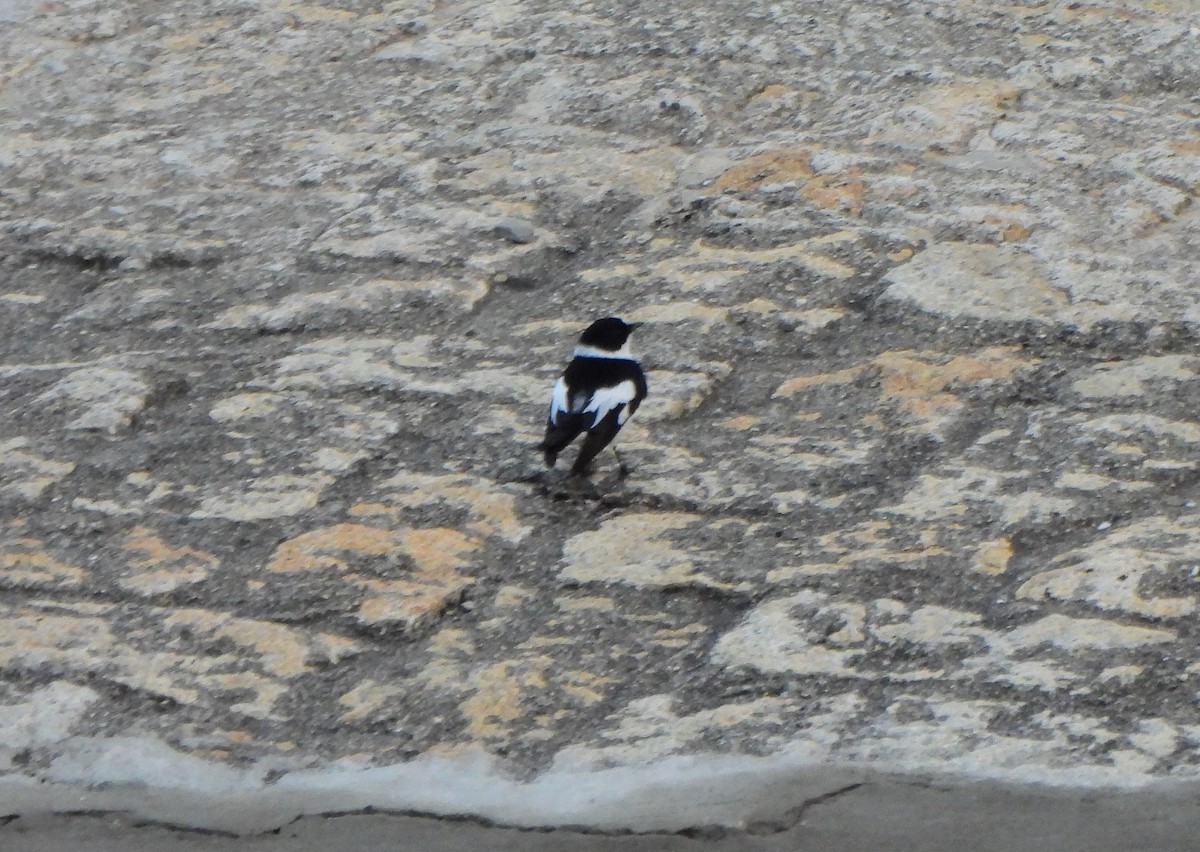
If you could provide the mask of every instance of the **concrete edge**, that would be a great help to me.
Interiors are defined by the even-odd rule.
[[[706,828],[749,829],[762,833],[787,830],[799,819],[806,807],[873,781],[907,785],[1012,790],[1028,796],[1074,801],[1139,794],[1179,800],[1200,798],[1200,781],[1155,780],[1122,784],[1112,776],[1090,777],[1075,770],[1074,781],[1030,766],[1024,778],[983,777],[961,773],[818,763],[787,755],[764,757],[725,755],[673,756],[643,765],[594,769],[557,766],[528,781],[511,778],[494,759],[478,754],[423,757],[408,763],[377,767],[341,760],[321,769],[282,772],[261,766],[243,770],[185,755],[150,737],[67,740],[58,758],[44,772],[0,774],[0,817],[119,812],[155,824],[244,835],[272,831],[305,816],[377,812],[475,820],[481,824],[530,829],[572,828],[595,833],[669,833]]]

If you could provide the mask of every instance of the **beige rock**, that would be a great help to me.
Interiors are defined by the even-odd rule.
[[[990,245],[946,242],[935,244],[887,274],[888,287],[883,299],[910,304],[921,310],[953,318],[964,317],[1015,322],[1033,320],[1053,322],[1068,322],[1073,320],[1067,295],[1053,285],[1039,263],[1029,255],[1018,250]]]
[[[15,438],[0,442],[0,494],[28,501],[38,498],[48,487],[71,473],[75,468],[75,462],[53,460],[30,449],[31,441],[27,438]]]
[[[972,564],[973,570],[988,575],[999,575],[1006,572],[1013,553],[1012,541],[1008,539],[996,539],[981,543],[976,551],[975,558]]]
[[[393,340],[374,338],[331,338],[299,346],[294,353],[283,358],[276,364],[277,378],[273,385],[274,389],[366,387],[422,388],[419,369],[431,366],[428,350],[433,338],[427,334],[404,340]]]
[[[732,366],[726,363],[708,362],[695,364],[702,370],[683,372],[656,370],[647,379],[653,382],[651,394],[639,408],[636,416],[639,423],[679,419],[697,409],[732,372]]]
[[[870,141],[916,150],[932,150],[946,153],[963,151],[976,130],[1001,118],[1004,112],[1016,105],[1021,93],[1017,87],[1006,82],[980,80],[955,82],[927,88],[889,115],[879,118],[870,127]]]
[[[86,367],[69,373],[38,398],[39,402],[66,406],[74,417],[67,428],[79,430],[94,430],[113,435],[128,429],[134,415],[144,409],[151,387],[137,372],[113,367]]]
[[[224,518],[237,521],[252,521],[296,515],[316,506],[324,489],[335,480],[332,476],[322,473],[314,473],[305,476],[281,475],[270,476],[249,482],[245,488],[223,488],[203,498],[198,509],[191,514],[196,518]]]
[[[348,709],[340,716],[343,722],[352,723],[367,719],[396,701],[402,701],[408,690],[403,686],[381,683],[369,678],[353,689],[339,697],[338,704]]]
[[[1072,390],[1083,397],[1106,399],[1144,395],[1148,383],[1167,382],[1174,383],[1196,379],[1198,373],[1197,366],[1200,362],[1188,356],[1171,355],[1139,358],[1128,361],[1100,365],[1081,372],[1072,385]]]
[[[773,393],[774,398],[787,398],[803,394],[811,389],[850,385],[869,375],[878,376],[877,382],[873,382],[882,401],[893,403],[911,424],[910,429],[941,437],[965,410],[964,391],[984,389],[1007,383],[1034,364],[1009,347],[993,347],[965,354],[956,355],[927,351],[899,350],[884,353],[862,364],[827,373],[801,376],[783,382]]]
[[[684,548],[673,544],[669,537],[672,532],[685,529],[704,520],[699,516],[682,513],[647,513],[617,517],[602,523],[598,530],[582,533],[567,540],[563,548],[563,567],[559,574],[560,579],[581,582],[623,583],[641,587],[659,587],[683,584],[711,584],[712,580],[704,575],[698,564],[704,561],[704,556],[693,556]]]
[[[35,603],[4,607],[0,627],[0,665],[11,667],[55,666],[77,677],[98,677],[188,704],[206,704],[228,693],[238,697],[229,706],[235,711],[258,717],[270,716],[275,701],[286,691],[288,680],[308,670],[309,664],[322,660],[334,662],[357,651],[358,643],[328,634],[309,634],[275,623],[241,618],[228,613],[197,609],[146,609],[146,627],[118,628],[121,608],[103,605]],[[213,655],[198,654],[184,645],[179,630],[186,627],[190,642],[216,642],[227,639],[236,650]]]
[[[1101,619],[1073,618],[1061,615],[1052,615],[1016,629],[1009,634],[1008,639],[1016,648],[1033,648],[1046,643],[1068,652],[1093,649],[1107,651],[1173,642],[1177,636],[1176,631],[1127,625]]]
[[[479,548],[479,543],[455,530],[444,527],[394,530],[360,524],[343,523],[310,531],[279,545],[267,567],[270,571],[291,574],[298,572],[332,572],[341,582],[359,590],[358,619],[365,624],[410,627],[433,619],[462,595],[472,581],[457,570],[467,565],[467,556]],[[411,568],[403,566],[401,559],[409,563]]]
[[[1149,413],[1106,415],[1089,419],[1080,424],[1081,429],[1087,432],[1094,432],[1121,437],[1139,437],[1143,435],[1153,437],[1166,436],[1191,444],[1200,443],[1200,423],[1193,421],[1180,421]]]
[[[131,556],[127,570],[117,581],[121,587],[145,596],[167,593],[187,585],[191,585],[202,581],[219,566],[219,559],[214,555],[186,546],[172,547],[148,527],[137,527],[127,534],[123,547]]]
[[[885,599],[866,604],[839,602],[822,593],[808,591],[759,604],[740,623],[722,636],[713,648],[712,659],[716,665],[773,673],[819,674],[877,680],[938,682],[981,677],[993,682],[1052,691],[1072,684],[1085,689],[1092,676],[1089,666],[1073,655],[1089,651],[1113,652],[1171,643],[1177,636],[1175,631],[1128,625],[1097,618],[1076,618],[1054,614],[1004,632],[986,627],[980,614],[931,605],[915,607]],[[929,668],[920,654],[908,665],[872,655],[868,640],[887,646],[915,647],[941,664]],[[955,657],[947,661],[941,652],[953,648]]]
[[[68,588],[80,585],[87,578],[85,571],[74,565],[65,563],[53,557],[45,548],[44,542],[40,539],[23,533],[24,524],[16,522],[0,528],[0,584],[20,588]]]
[[[713,662],[719,665],[751,667],[759,671],[777,673],[850,675],[853,671],[852,663],[861,655],[864,633],[865,607],[855,604],[823,604],[825,596],[812,593],[803,593],[794,597],[769,602],[759,606],[737,627],[723,635],[712,651]],[[824,634],[824,624],[831,622],[837,628],[832,634]],[[796,616],[801,612],[817,616],[818,623],[812,624],[813,619]]]
[[[1018,597],[1037,600],[1082,601],[1102,609],[1161,619],[1181,618],[1195,613],[1198,602],[1197,596],[1155,595],[1144,591],[1147,579],[1181,577],[1192,583],[1191,564],[1196,561],[1195,518],[1190,516],[1178,520],[1156,517],[1111,530],[1092,543],[1063,553],[1053,561],[1060,566],[1036,573],[1017,589]]]
[[[501,739],[507,737],[513,723],[527,715],[526,703],[547,688],[547,674],[554,660],[547,656],[536,656],[518,661],[505,661],[484,667],[472,674],[469,684],[472,693],[458,706],[467,722],[469,735],[478,740]]]
[[[357,504],[350,509],[351,515],[376,521],[384,519],[394,524],[401,524],[407,509],[442,504],[469,513],[465,529],[484,537],[496,536],[511,544],[517,544],[524,540],[532,530],[531,526],[521,523],[516,490],[485,479],[463,474],[439,475],[402,471],[380,484],[372,499]]]
[[[286,397],[282,394],[263,392],[250,392],[227,397],[217,402],[210,410],[209,416],[219,422],[236,422],[246,419],[268,417],[276,413],[286,401]]]

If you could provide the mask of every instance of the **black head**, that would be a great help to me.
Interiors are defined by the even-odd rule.
[[[579,341],[581,345],[589,346],[608,351],[618,351],[624,346],[629,336],[642,323],[627,323],[616,317],[606,317],[593,322],[582,334]]]

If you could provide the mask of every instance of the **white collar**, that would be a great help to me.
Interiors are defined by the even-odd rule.
[[[604,350],[594,347],[586,345],[579,345],[574,348],[573,357],[618,359],[635,361],[636,359],[629,350],[627,342],[620,350],[616,351]]]

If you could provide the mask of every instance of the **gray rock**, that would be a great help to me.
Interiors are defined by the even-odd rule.
[[[536,231],[532,224],[524,220],[512,218],[506,218],[494,223],[493,232],[514,244],[527,244],[533,242],[536,238]]]

